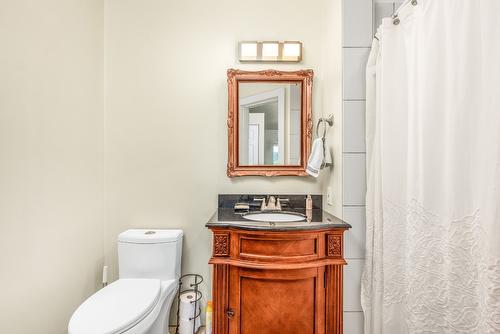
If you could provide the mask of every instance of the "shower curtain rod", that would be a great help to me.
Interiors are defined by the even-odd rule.
[[[415,6],[418,4],[418,0],[406,0],[406,1],[402,3],[399,7],[392,15],[393,24],[395,25],[399,25],[400,21],[400,19],[398,15],[400,11],[401,10],[407,6],[411,4],[411,5]],[[375,39],[379,40],[379,38],[376,33],[374,36]]]
[[[415,6],[418,4],[418,0],[407,0],[401,5],[400,5],[398,9],[394,12],[392,16],[394,25],[398,25],[400,22],[399,16],[398,15],[400,11],[401,10],[410,4],[414,6]]]

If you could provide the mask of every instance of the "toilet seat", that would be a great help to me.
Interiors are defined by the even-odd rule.
[[[87,299],[75,312],[71,318],[68,329],[68,334],[114,334],[123,333],[135,326],[150,314],[160,300],[161,288],[161,281],[157,279],[119,279],[96,293]]]

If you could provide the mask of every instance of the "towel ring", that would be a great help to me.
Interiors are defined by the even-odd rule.
[[[333,126],[333,122],[334,118],[332,113],[328,118],[320,118],[318,121],[316,128],[316,135],[319,139],[319,128],[321,123],[323,122],[324,124],[323,130],[323,134],[322,138],[325,139],[326,134],[327,130],[327,123],[330,127]]]

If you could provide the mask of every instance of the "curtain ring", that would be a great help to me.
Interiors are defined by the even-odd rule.
[[[414,7],[415,6],[418,5],[418,1],[416,0],[412,0],[411,3]]]
[[[398,25],[400,24],[400,20],[398,16],[396,14],[393,18],[393,23],[394,25]]]

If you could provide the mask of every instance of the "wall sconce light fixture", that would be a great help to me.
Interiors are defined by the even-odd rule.
[[[298,41],[286,41],[282,42],[274,41],[264,41],[260,42],[256,41],[241,41],[239,44],[239,58],[240,62],[300,62],[302,59],[302,43]]]

